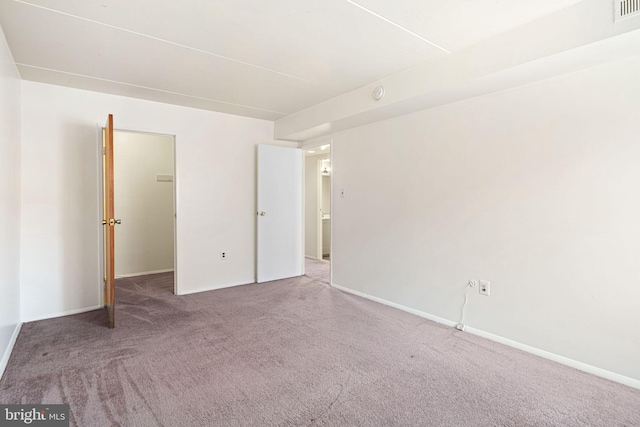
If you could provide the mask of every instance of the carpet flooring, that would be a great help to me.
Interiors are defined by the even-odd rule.
[[[640,426],[640,390],[635,390],[469,334],[334,289],[308,276],[174,297],[171,273],[118,280],[117,287],[116,329],[108,330],[103,310],[24,324],[0,386],[0,403],[69,403],[71,425],[88,426],[429,426]]]
[[[307,257],[305,260],[305,275],[309,277],[314,280],[324,283],[329,284],[330,282],[330,262],[326,260],[321,260]]]

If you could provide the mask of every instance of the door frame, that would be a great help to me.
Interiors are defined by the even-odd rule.
[[[174,218],[173,224],[174,232],[174,246],[173,250],[174,260],[174,295],[179,295],[178,256],[178,233],[177,220],[179,205],[179,192],[177,184],[179,171],[177,155],[177,142],[178,138],[176,132],[163,130],[137,129],[114,127],[114,136],[116,132],[139,133],[173,137],[173,157],[174,167],[173,184]],[[102,213],[104,209],[104,189],[102,183],[103,170],[102,157],[102,137],[104,125],[98,122],[97,127],[97,136],[99,149],[97,154],[98,164],[98,185],[99,189],[98,194],[98,212]],[[100,250],[99,256],[100,262],[99,283],[104,283],[103,279],[104,263],[104,234],[100,227]],[[99,290],[101,305],[104,305],[103,285],[100,285]]]
[[[319,208],[315,209],[317,213],[316,218],[316,255],[320,255],[317,259],[323,260],[323,218],[324,212],[321,207],[323,206],[323,192],[322,165],[323,158],[316,161],[316,177],[317,181],[316,190],[316,206]]]
[[[329,158],[331,166],[331,173],[329,177],[330,185],[331,220],[330,235],[330,261],[330,285],[333,286],[333,259],[334,229],[333,224],[335,208],[334,193],[334,149],[333,138],[329,138],[311,142],[307,144],[302,142],[298,147],[304,151],[321,148],[321,146],[328,145],[330,149]],[[322,244],[322,217],[320,214],[316,226],[317,241],[316,244],[320,254],[320,259],[322,260]],[[322,195],[319,189],[322,189],[321,174],[321,160],[317,160],[316,166],[319,184],[316,189],[319,202],[321,199]],[[306,175],[304,170],[306,166],[306,160],[303,164],[303,215],[306,217],[305,201],[306,197]],[[305,221],[303,221],[303,237],[306,236],[306,228]],[[305,246],[303,241],[302,253],[303,259],[306,257],[305,250]]]

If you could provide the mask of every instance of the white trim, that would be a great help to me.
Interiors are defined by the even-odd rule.
[[[301,205],[300,218],[300,227],[301,255],[300,259],[301,267],[301,275],[306,275],[306,265],[305,261],[306,243],[305,227],[306,219],[306,212],[305,208],[306,190],[305,186],[306,172],[305,168],[306,160],[304,150],[296,147],[300,152],[301,161],[300,186]],[[256,240],[257,238],[257,227],[256,229]],[[257,267],[256,269],[256,278],[257,276]]]
[[[331,284],[333,280],[333,263],[335,259],[334,250],[334,232],[336,205],[334,198],[334,178],[335,174],[334,153],[334,147],[335,149],[333,138],[329,138],[330,150],[330,162],[332,171],[330,175],[330,190],[329,188],[330,194],[331,223],[330,230],[330,247],[329,260],[330,264],[329,279],[329,283]]]
[[[628,386],[636,389],[640,389],[640,380],[638,380],[562,356],[506,338],[465,325],[464,331],[474,335],[518,349],[526,352],[573,368],[602,378]],[[452,321],[401,305],[384,299],[373,296],[338,285],[332,282],[331,286],[342,291],[359,296],[433,321],[451,327],[455,327],[458,323]]]
[[[316,218],[316,249],[315,251],[316,259],[323,260],[323,249],[324,245],[323,238],[323,218],[324,214],[323,197],[323,186],[322,165],[323,159],[318,159],[316,162],[315,174],[316,180],[316,208],[315,212]]]
[[[25,323],[28,322],[43,320],[61,317],[92,311],[104,308],[104,305],[97,305],[93,306],[87,307],[82,308],[67,310],[57,313],[47,314],[41,315],[27,319],[23,319]]]
[[[538,356],[576,369],[581,371],[625,385],[633,388],[640,389],[640,380],[638,380],[628,377],[600,368],[534,347],[474,328],[466,326],[465,332],[485,338]]]
[[[115,279],[121,278],[136,277],[146,275],[164,273],[168,272],[172,272],[174,271],[173,267],[172,269],[167,269],[151,271],[134,273],[126,274],[122,274],[115,276]]]
[[[178,207],[178,182],[179,177],[177,151],[177,135],[173,133],[173,160],[174,164],[173,197],[173,204],[174,214],[173,218],[174,238],[174,247],[173,251],[174,259],[174,284],[173,291],[174,295],[178,295],[178,273],[177,269],[178,265],[178,225],[177,221]]]
[[[448,320],[437,316],[401,305],[390,301],[367,294],[344,287],[336,284],[332,282],[331,286],[348,293],[363,297],[370,300],[410,313],[433,321],[439,323],[449,326],[454,327],[457,323]]]
[[[302,215],[301,226],[302,230],[301,232],[302,244],[301,248],[302,250],[301,271],[302,275],[306,275],[306,217],[307,213],[306,206],[306,158],[304,150],[301,149],[302,157],[302,174],[301,178],[302,182]],[[256,261],[256,278],[257,276],[257,259]],[[256,229],[256,246],[257,244],[257,228]],[[256,204],[257,202],[257,190],[256,192]],[[257,256],[257,248],[256,250],[256,258]]]
[[[204,286],[199,288],[191,289],[187,292],[176,294],[177,295],[188,295],[196,293],[211,291],[221,289],[252,284],[254,284],[257,282],[233,282],[225,284],[212,286]],[[262,283],[268,283],[267,281]]]
[[[104,218],[104,171],[103,152],[104,138],[103,134],[104,124],[96,123],[97,140],[96,151],[98,166],[97,186],[96,193],[98,196],[97,200],[98,210],[98,217],[96,218],[96,232],[98,236],[99,246],[98,254],[99,258],[98,260],[99,270],[96,277],[97,283],[98,300],[101,306],[104,306],[105,278],[105,255],[104,226],[100,223]]]
[[[14,331],[10,339],[7,347],[0,362],[0,378],[2,378],[15,345],[18,336],[22,326],[22,323],[18,323],[15,327]]]

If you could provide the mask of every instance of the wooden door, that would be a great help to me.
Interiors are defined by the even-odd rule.
[[[114,179],[113,156],[113,116],[109,114],[103,132],[103,174],[104,214],[102,223],[104,230],[104,242],[105,246],[104,251],[105,256],[104,263],[104,304],[107,312],[109,328],[115,328],[115,304],[114,273],[114,251],[115,247],[114,242],[115,235],[114,204]]]
[[[302,267],[304,259],[302,255],[302,219],[302,153],[300,149],[266,145],[258,145],[257,188],[257,267],[256,282],[264,282],[302,275]]]

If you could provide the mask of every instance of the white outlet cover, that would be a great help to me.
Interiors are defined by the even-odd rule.
[[[490,296],[490,281],[484,280],[479,280],[479,293],[482,295],[486,296]]]

